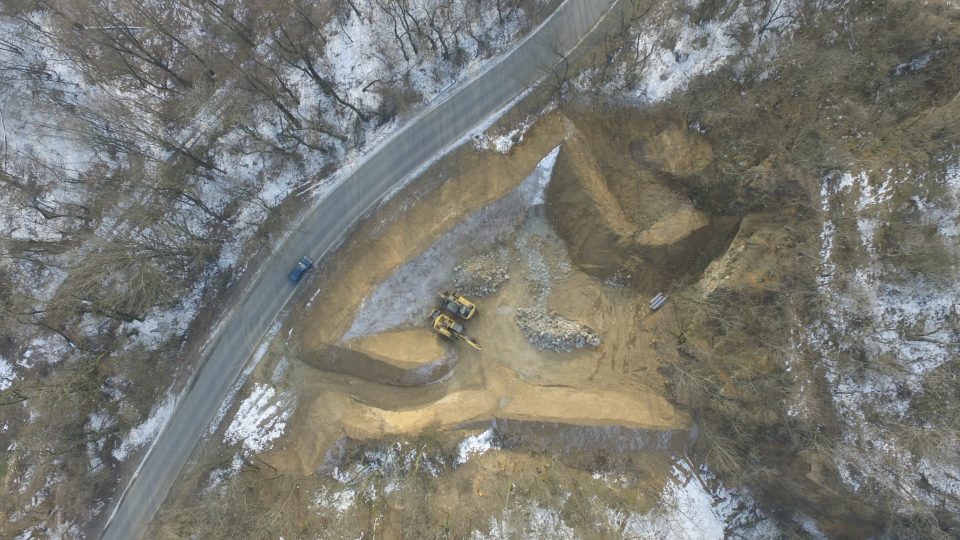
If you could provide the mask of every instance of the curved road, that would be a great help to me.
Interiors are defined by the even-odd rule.
[[[246,297],[233,309],[208,357],[181,397],[173,414],[142,460],[105,525],[102,538],[127,540],[141,536],[159,508],[180,470],[206,429],[247,360],[296,289],[286,278],[296,259],[305,254],[315,260],[321,259],[356,221],[399,181],[448,149],[478,124],[549,74],[550,68],[560,60],[557,50],[565,54],[573,50],[617,0],[567,0],[540,27],[499,61],[471,80],[465,82],[382,144],[337,187],[311,209],[296,229],[260,270]]]

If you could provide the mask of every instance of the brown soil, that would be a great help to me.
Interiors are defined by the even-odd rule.
[[[775,268],[783,262],[780,252],[795,248],[795,243],[790,239],[791,235],[789,224],[795,218],[793,210],[772,214],[755,214],[747,216],[742,220],[739,230],[726,252],[709,265],[698,285],[702,295],[707,296],[719,288],[757,292],[778,290],[781,286],[777,277],[782,274]]]
[[[711,225],[711,220],[705,213],[701,212],[690,206],[686,206],[679,209],[674,213],[658,220],[649,228],[637,234],[636,239],[637,244],[641,246],[657,247],[675,244],[682,241]]]
[[[449,349],[444,347],[439,337],[435,334],[425,329],[412,329],[384,333],[355,339],[346,344],[351,348],[368,354],[400,368],[407,369],[414,369],[431,364],[449,355]]]
[[[603,138],[604,118],[577,117],[577,125],[562,115],[552,113],[536,124],[507,156],[462,147],[377,211],[321,269],[321,287],[294,323],[286,343],[274,342],[271,358],[289,357],[284,379],[298,397],[297,407],[273,450],[256,459],[270,470],[266,479],[291,478],[291,486],[263,488],[262,497],[280,497],[331,481],[322,471],[344,464],[341,448],[389,441],[460,440],[465,429],[495,425],[497,435],[510,440],[507,449],[489,452],[427,481],[403,478],[398,493],[351,504],[345,515],[329,508],[313,508],[306,520],[320,519],[317,530],[368,531],[357,519],[403,520],[408,504],[400,494],[417,493],[419,509],[435,520],[458,512],[451,526],[465,535],[488,526],[519,493],[557,508],[570,493],[582,503],[590,493],[641,512],[656,505],[670,468],[669,455],[686,451],[691,444],[690,417],[669,402],[661,365],[677,365],[676,322],[681,316],[674,300],[654,314],[646,307],[653,293],[663,290],[698,299],[724,288],[760,290],[773,285],[770,269],[777,263],[776,250],[787,238],[770,225],[778,216],[717,217],[697,208],[649,156],[642,161],[617,151],[639,141],[648,149],[660,144],[659,155],[673,172],[700,167],[673,154],[703,143],[675,143],[679,133],[668,125],[643,128],[617,142]],[[476,299],[480,312],[464,325],[484,346],[484,352],[438,338],[423,324],[345,340],[362,304],[397,270],[437,244],[468,216],[511,193],[545,155],[561,146],[544,206],[529,211],[514,233],[492,245],[475,245],[475,253],[496,250],[508,279],[492,294]],[[515,321],[516,309],[536,305],[593,328],[601,338],[600,347],[561,353],[538,350],[528,342]],[[617,471],[640,483],[611,496],[612,483],[589,473],[611,465],[609,455],[615,455]],[[750,358],[743,361],[775,368],[769,358]],[[703,339],[692,337],[691,351],[710,346]],[[631,275],[625,287],[612,277],[619,272]],[[274,370],[267,361],[259,371],[261,378]],[[544,490],[546,477],[563,491]],[[371,477],[362,484],[387,481]]]
[[[635,158],[642,162],[647,162],[664,172],[678,176],[687,176],[701,171],[711,164],[714,156],[712,147],[700,134],[690,130],[675,126],[663,130],[653,138],[645,142],[633,145]]]
[[[424,329],[412,329],[384,333],[355,339],[341,345],[328,345],[302,350],[299,356],[301,360],[318,369],[361,377],[380,383],[405,386],[423,385],[439,380],[449,372],[456,360],[455,351],[447,344],[442,343],[439,337]]]
[[[548,192],[548,210],[552,223],[569,246],[572,259],[585,272],[602,279],[623,271],[631,274],[633,284],[646,294],[666,290],[685,280],[696,278],[711,259],[723,251],[735,231],[738,220],[734,218],[711,216],[695,208],[690,200],[673,190],[659,171],[642,167],[629,158],[611,151],[616,146],[611,135],[596,131],[594,123],[582,118],[587,128],[568,139],[562,147]],[[707,142],[671,127],[653,140],[659,159],[668,163],[671,170],[700,170],[712,154]],[[642,141],[642,133],[619,133],[620,137]],[[688,156],[691,145],[699,150]]]

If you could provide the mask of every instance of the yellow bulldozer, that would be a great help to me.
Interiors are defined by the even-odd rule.
[[[482,351],[481,347],[477,341],[465,335],[463,325],[446,314],[440,309],[434,309],[430,316],[430,320],[435,331],[439,334],[447,338],[456,339],[463,341],[477,350]]]
[[[443,291],[438,294],[440,301],[440,308],[464,320],[470,319],[477,311],[476,305],[471,302],[457,292]]]

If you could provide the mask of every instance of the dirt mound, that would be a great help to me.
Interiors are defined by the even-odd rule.
[[[446,358],[449,354],[435,334],[423,329],[393,331],[359,338],[346,343],[348,347],[403,369],[416,369],[434,363],[440,359]]]
[[[687,425],[686,417],[674,409],[664,397],[655,394],[635,392],[630,394],[604,390],[590,391],[576,388],[525,386],[515,392],[508,402],[501,404],[496,417],[513,420],[544,421],[575,425],[598,426],[617,426],[661,430],[675,429]]]
[[[698,172],[704,169],[712,163],[714,155],[712,148],[707,140],[698,133],[681,127],[672,127],[663,130],[649,141],[637,142],[632,145],[632,153],[637,161],[649,163],[661,171],[677,176],[687,176]]]
[[[781,262],[780,252],[782,248],[793,249],[796,244],[791,238],[789,223],[794,216],[778,212],[774,214],[754,214],[744,218],[739,231],[724,254],[712,262],[704,272],[698,286],[703,296],[707,297],[718,289],[745,291],[757,293],[778,291],[782,286],[777,277],[782,274],[777,267]]]
[[[498,419],[542,433],[553,429],[589,437],[608,430],[637,440],[636,433],[650,431],[644,442],[666,440],[686,431],[690,420],[666,401],[651,331],[640,317],[645,302],[634,291],[611,289],[578,269],[579,262],[568,254],[570,241],[553,230],[551,211],[538,203],[512,224],[512,233],[502,235],[495,250],[476,243],[473,235],[464,236],[471,250],[451,260],[434,257],[434,248],[476,213],[486,232],[490,230],[489,209],[525,183],[505,175],[536,168],[548,158],[552,166],[561,151],[553,152],[569,125],[558,116],[531,129],[531,134],[508,157],[492,156],[493,166],[468,154],[459,154],[437,166],[437,175],[410,185],[408,199],[387,204],[329,261],[323,286],[311,305],[318,306],[295,327],[299,347],[291,355],[304,361],[292,363],[303,404],[291,422],[301,470],[310,475],[333,442],[342,436],[364,439],[448,429]],[[569,197],[580,197],[570,208],[590,214],[583,222],[621,238],[623,245],[636,249],[640,237],[654,250],[683,235],[685,226],[695,236],[704,222],[682,198],[648,174],[639,190],[627,181],[610,182],[605,162],[581,140],[578,157],[569,161],[586,165],[570,177]],[[430,280],[441,274],[463,292],[489,294],[480,304],[480,315],[470,320],[467,331],[485,345],[482,353],[456,343],[447,344],[428,333],[356,333],[357,339],[342,341],[364,303],[385,309],[377,290],[409,265],[414,280]],[[602,335],[604,346],[570,351],[560,362],[555,354],[532,347],[515,319],[518,307],[554,310],[577,328],[572,333],[560,329],[551,336],[575,348],[577,335],[588,345]],[[613,283],[637,274],[634,267],[621,269],[614,262]],[[597,248],[589,234],[584,236],[584,255],[592,255]],[[536,177],[536,188],[551,190],[548,175]],[[633,159],[625,152],[618,157],[633,167],[631,180],[638,177]],[[536,201],[550,201],[551,194],[538,191]],[[577,217],[563,216],[565,223],[578,227]],[[421,296],[433,301],[435,286]],[[411,281],[400,280],[395,290],[410,286]],[[538,133],[550,135],[532,147]],[[431,264],[410,264],[422,257]]]
[[[456,360],[454,349],[444,347],[438,337],[422,328],[382,333],[352,340],[341,346],[332,345],[307,352],[302,357],[308,364],[323,370],[356,376],[380,383],[403,386],[423,385],[438,380],[449,372]]]
[[[551,350],[557,352],[568,352],[572,350],[590,347],[596,347],[600,345],[600,337],[589,327],[561,316],[554,312],[537,307],[535,308],[517,308],[515,318],[518,325],[531,344],[542,350]]]
[[[688,206],[662,218],[654,223],[651,227],[640,232],[636,238],[637,244],[641,246],[657,247],[669,245],[679,242],[709,226],[711,222],[710,217],[706,214]]]
[[[368,439],[399,434],[417,434],[431,428],[447,429],[492,419],[500,419],[536,423],[550,423],[580,426],[617,426],[625,428],[664,431],[684,430],[689,424],[689,419],[682,413],[676,410],[661,396],[651,393],[627,393],[599,390],[593,391],[570,388],[552,388],[533,386],[514,380],[508,393],[485,390],[467,390],[454,392],[424,407],[402,410],[389,410],[359,404],[345,412],[341,419],[347,436],[358,439]]]
[[[547,192],[547,209],[552,224],[567,244],[572,260],[582,270],[601,279],[627,275],[635,286],[648,292],[665,288],[678,279],[697,275],[717,255],[722,252],[736,228],[737,218],[712,217],[694,208],[691,202],[672,191],[648,171],[642,174],[631,168],[620,173],[608,167],[606,175],[582,135],[578,134],[569,138],[561,148]],[[591,141],[594,148],[603,142]]]

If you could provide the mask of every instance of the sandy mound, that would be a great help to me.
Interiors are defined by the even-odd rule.
[[[585,143],[578,137],[571,137],[562,145],[547,192],[547,211],[551,221],[558,233],[567,243],[570,254],[575,263],[589,273],[604,275],[610,268],[625,263],[624,254],[637,231],[621,210],[618,202],[609,189],[597,163]]]
[[[429,428],[447,429],[482,420],[499,419],[536,423],[550,423],[583,426],[611,426],[658,431],[684,429],[689,423],[688,419],[676,410],[661,396],[651,393],[638,393],[630,394],[608,391],[585,391],[572,388],[556,388],[538,387],[519,383],[506,395],[490,390],[483,391],[469,390],[454,392],[427,406],[408,410],[387,410],[365,405],[352,408],[341,419],[348,436],[359,439],[378,438],[389,435],[419,433]]]
[[[407,369],[415,369],[435,363],[447,357],[448,353],[441,344],[437,336],[425,329],[410,329],[383,333],[356,339],[347,343],[348,347],[400,368]]]
[[[708,166],[713,160],[714,155],[711,146],[699,133],[679,127],[672,127],[662,131],[650,140],[635,146],[634,154],[640,160],[650,163],[660,170],[678,176],[686,176],[699,172]]]
[[[607,184],[607,180],[589,147],[578,134],[569,138],[561,147],[551,183],[549,191],[555,193],[572,184],[579,188],[576,193],[569,193],[565,199],[550,201],[551,206],[557,208],[562,206],[570,210],[573,215],[568,216],[567,227],[575,227],[579,225],[578,220],[570,218],[583,216],[598,222],[597,226],[604,231],[616,241],[625,242],[636,234],[636,226],[623,212],[619,203]]]
[[[544,421],[577,425],[610,425],[657,430],[674,429],[686,425],[686,419],[671,406],[664,397],[651,393],[634,392],[630,394],[608,391],[587,391],[571,388],[525,386],[517,391],[509,401],[501,405],[496,417],[515,420]]]
[[[448,373],[455,362],[455,350],[444,347],[436,335],[424,329],[413,329],[388,332],[351,340],[342,346],[328,346],[309,351],[302,356],[308,364],[323,370],[356,376],[386,384],[405,386],[421,385],[436,381]]]

